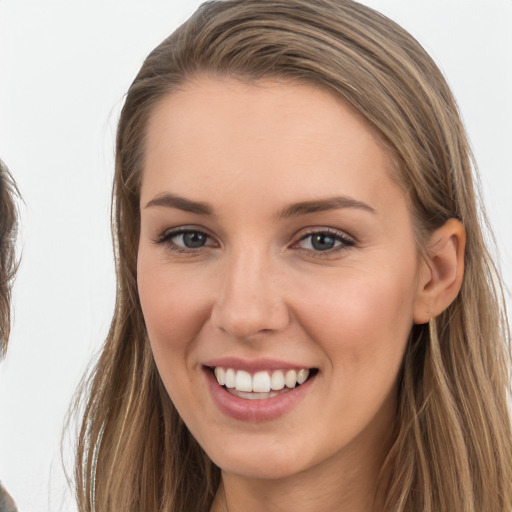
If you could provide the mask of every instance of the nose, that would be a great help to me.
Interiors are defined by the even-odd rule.
[[[214,326],[233,337],[243,341],[258,335],[274,333],[283,330],[288,324],[290,320],[290,314],[284,296],[284,284],[276,264],[271,258],[254,252],[247,251],[241,254],[235,255],[224,262],[224,266],[220,276],[220,292],[217,296],[211,312],[211,321]]]

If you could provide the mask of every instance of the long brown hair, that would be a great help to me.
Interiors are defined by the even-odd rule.
[[[16,250],[16,241],[18,221],[17,206],[15,201],[19,194],[17,187],[6,165],[0,159],[0,358],[2,358],[6,353],[11,324],[11,290],[17,267]]]
[[[148,343],[136,287],[140,178],[144,160],[144,141],[147,119],[159,100],[199,74],[233,76],[247,81],[269,77],[314,84],[344,98],[379,132],[396,157],[397,178],[408,196],[420,246],[431,232],[453,217],[463,222],[467,233],[464,283],[456,300],[430,324],[413,326],[400,375],[395,438],[382,472],[392,476],[386,482],[386,512],[510,512],[512,508],[512,436],[508,404],[510,373],[509,333],[499,279],[484,241],[485,214],[475,193],[471,152],[454,98],[437,66],[412,36],[378,12],[349,0],[225,0],[205,3],[196,13],[148,56],[127,94],[118,127],[113,202],[113,230],[117,277],[117,296],[114,317],[99,360],[82,389],[83,420],[77,451],[76,476],[79,511],[208,511],[220,480],[220,473],[186,429],[161,383]]]

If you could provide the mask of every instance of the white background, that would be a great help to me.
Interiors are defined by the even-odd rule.
[[[133,0],[0,0],[0,156],[12,170],[23,196],[21,243],[23,258],[14,292],[15,319],[8,356],[0,368],[0,478],[15,498],[22,512],[74,510],[62,469],[59,444],[65,414],[78,381],[106,335],[114,302],[114,276],[109,227],[109,210],[113,157],[113,134],[123,96],[147,53],[195,10],[198,0],[137,1]],[[365,1],[402,24],[426,47],[446,74],[458,100],[481,171],[486,201],[497,235],[501,264],[509,288],[512,284],[512,201],[510,197],[512,190],[512,1],[506,0],[369,0]]]

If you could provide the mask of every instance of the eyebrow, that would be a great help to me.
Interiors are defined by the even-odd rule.
[[[214,216],[213,209],[209,204],[203,202],[195,201],[176,195],[169,193],[165,193],[157,196],[147,203],[145,207],[146,208],[158,206],[163,207],[173,208],[192,213],[205,216]]]
[[[336,196],[323,199],[319,199],[295,203],[285,208],[277,214],[276,218],[288,218],[345,208],[354,208],[372,213],[376,213],[375,209],[366,203],[346,196]],[[195,201],[170,193],[165,193],[157,196],[148,202],[145,207],[146,208],[158,206],[159,207],[175,208],[184,211],[205,216],[214,216],[214,211],[212,206],[204,202]]]
[[[286,208],[278,214],[278,217],[287,218],[333,210],[345,208],[354,208],[376,214],[375,209],[366,203],[346,196],[334,196],[329,198],[301,202],[293,204]]]

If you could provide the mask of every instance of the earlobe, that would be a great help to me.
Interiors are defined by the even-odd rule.
[[[462,284],[464,269],[464,258],[466,238],[465,228],[461,222],[455,219],[450,219],[441,227],[432,233],[426,251],[427,257],[421,261],[421,266],[416,301],[414,311],[414,324],[420,324],[427,323],[430,319],[438,315],[448,307],[457,296]]]

